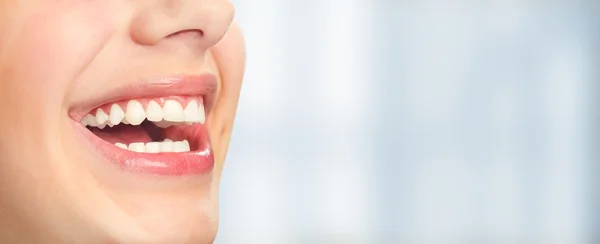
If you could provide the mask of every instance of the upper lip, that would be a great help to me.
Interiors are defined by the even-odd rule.
[[[125,85],[104,91],[99,95],[77,104],[69,110],[69,115],[74,121],[79,121],[90,111],[102,105],[123,100],[139,98],[148,98],[170,96],[203,96],[205,107],[208,111],[214,102],[215,93],[217,89],[217,79],[215,75],[209,74],[203,74],[199,75],[169,75],[147,79],[136,83],[129,83]]]

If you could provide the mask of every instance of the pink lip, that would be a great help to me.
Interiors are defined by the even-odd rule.
[[[79,122],[86,112],[98,106],[115,101],[147,97],[155,97],[177,95],[183,96],[188,95],[204,95],[206,104],[211,103],[217,84],[216,77],[211,75],[201,76],[171,76],[136,85],[119,88],[108,92],[106,96],[80,104],[69,113],[76,131],[80,133],[90,142],[92,147],[99,151],[103,156],[115,165],[124,170],[136,173],[147,174],[176,176],[209,173],[214,167],[214,158],[206,126],[200,126],[187,136],[190,145],[195,145],[196,150],[184,153],[158,153],[154,154],[134,152],[120,148],[96,136]]]

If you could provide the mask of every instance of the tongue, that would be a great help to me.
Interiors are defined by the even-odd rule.
[[[152,142],[152,140],[148,133],[142,126],[137,126],[125,125],[121,124],[111,128],[107,127],[102,129],[95,128],[91,130],[94,134],[104,140],[114,144],[115,143],[119,142],[127,145],[131,143],[138,142],[144,142],[142,143]]]

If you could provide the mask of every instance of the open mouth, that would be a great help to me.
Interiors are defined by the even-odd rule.
[[[214,101],[218,78],[210,73],[196,76],[165,76],[104,91],[97,97],[78,102],[68,111],[75,129],[91,147],[91,151],[96,151],[107,161],[126,171],[143,174],[168,175],[185,175],[210,173],[214,167],[214,158],[206,124],[208,109]]]
[[[111,161],[122,168],[134,171],[138,173],[147,173],[165,175],[183,175],[208,172],[213,168],[214,162],[207,129],[205,125],[206,115],[203,96],[170,96],[164,97],[126,100],[105,104],[91,110],[78,122],[84,126],[79,126],[95,148]]]
[[[177,153],[195,151],[201,149],[203,143],[195,132],[201,128],[205,122],[205,111],[202,97],[171,97],[169,98],[147,99],[136,99],[104,105],[93,110],[82,119],[81,123],[87,127],[92,133],[101,139],[123,149],[139,153]]]
[[[166,97],[126,100],[105,104],[93,109],[82,118],[79,123],[85,126],[87,136],[92,142],[96,148],[112,161],[124,168],[144,173],[176,175],[209,172],[214,163],[207,131],[205,124],[206,116],[203,96],[170,96]]]

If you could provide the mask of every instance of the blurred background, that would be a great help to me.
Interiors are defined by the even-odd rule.
[[[248,52],[247,71],[231,146],[221,186],[221,222],[217,243],[435,243],[562,244],[599,243],[600,220],[597,183],[600,170],[596,125],[600,88],[600,1],[564,1],[540,2],[513,0],[490,1],[486,4],[468,4],[464,1],[324,0],[235,0],[237,19],[245,31]]]

